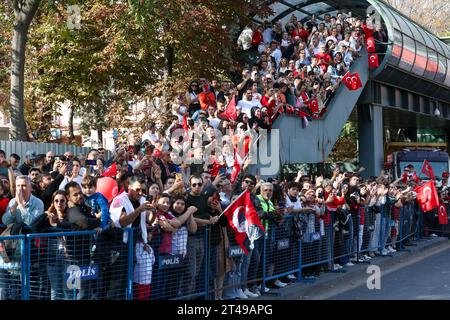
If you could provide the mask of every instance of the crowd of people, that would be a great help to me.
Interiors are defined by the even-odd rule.
[[[335,258],[331,266],[326,262],[302,269],[303,276],[313,276],[324,270],[351,267],[358,257],[361,261],[395,252],[400,208],[414,205],[414,186],[391,180],[383,174],[370,180],[363,181],[357,173],[346,173],[336,170],[330,178],[319,177],[315,178],[301,172],[291,179],[265,181],[250,171],[250,153],[261,129],[270,129],[278,114],[290,107],[300,110],[309,118],[320,118],[344,74],[348,70],[364,44],[364,25],[360,19],[326,15],[323,22],[317,22],[315,16],[304,24],[293,16],[283,29],[280,23],[255,27],[252,32],[251,45],[261,55],[256,65],[242,71],[242,80],[237,84],[202,78],[191,82],[186,93],[181,93],[173,104],[171,123],[167,127],[161,119],[148,124],[139,144],[118,143],[112,157],[106,158],[106,149],[92,149],[85,155],[26,152],[22,163],[19,155],[0,152],[0,213],[4,224],[8,226],[2,235],[32,232],[95,230],[95,235],[56,237],[33,243],[31,282],[36,283],[36,297],[44,299],[126,299],[129,245],[133,245],[133,299],[167,299],[193,296],[208,282],[211,300],[256,298],[268,290],[285,287],[299,275],[293,273],[261,285],[262,258],[279,254],[274,240],[283,229],[292,243],[302,240],[309,262],[327,261],[331,250],[328,240],[333,239]],[[237,243],[223,210],[246,189],[251,193],[251,199],[266,232],[257,235],[249,253],[232,256],[229,252]],[[65,273],[69,260],[71,265],[89,265],[93,261],[99,265],[100,281],[82,280],[74,293],[67,289]],[[102,177],[114,179],[117,184],[117,191],[111,200],[96,190]],[[267,276],[277,275],[284,267],[273,257],[267,260]],[[223,116],[231,99],[236,99],[236,113],[233,119]],[[287,246],[292,250],[283,253],[292,266],[296,263],[295,246]],[[3,259],[13,259],[21,250],[12,251],[3,246]],[[319,98],[318,110],[307,107],[312,98]],[[409,233],[413,228],[415,219],[414,210],[410,215]],[[205,266],[209,267],[209,279],[204,279]],[[365,254],[355,257],[356,247]],[[293,97],[296,102],[291,106],[286,102]],[[133,236],[128,231],[128,227],[133,228]]]

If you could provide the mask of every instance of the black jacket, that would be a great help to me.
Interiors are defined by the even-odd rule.
[[[54,192],[58,190],[60,185],[64,179],[64,175],[59,174],[58,175],[48,186],[45,190],[42,190],[37,187],[37,188],[33,190],[32,194],[43,201],[44,205],[44,211],[48,210],[48,209],[51,205],[52,197]]]

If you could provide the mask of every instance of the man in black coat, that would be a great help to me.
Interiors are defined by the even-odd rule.
[[[33,195],[42,200],[44,204],[44,212],[50,207],[52,200],[53,193],[58,190],[59,186],[64,179],[64,177],[67,171],[67,164],[62,164],[55,173],[57,174],[54,178],[50,173],[45,173],[41,174],[37,177],[35,187],[33,191]]]

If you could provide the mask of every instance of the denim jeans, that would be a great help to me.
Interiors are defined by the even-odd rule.
[[[381,228],[381,213],[376,213],[375,216],[375,227],[371,234],[369,246],[369,250],[372,251],[378,251],[379,247],[379,243]]]
[[[62,252],[55,257],[54,261],[50,261],[46,266],[47,274],[50,282],[51,290],[51,300],[67,300],[67,285],[65,280],[66,268],[66,263]]]
[[[250,252],[249,255],[250,257],[248,269],[247,282],[252,281],[252,283],[248,286],[253,289],[254,289],[258,288],[257,287],[256,279],[258,278],[258,273],[261,261],[261,257],[263,249],[265,238],[266,237],[262,236],[261,237],[254,241],[254,247],[250,255]]]
[[[390,215],[388,210],[387,212],[383,212],[381,218],[380,245],[379,250],[381,251],[385,248],[390,234],[391,228],[389,224],[390,220]]]
[[[187,249],[186,262],[187,269],[183,277],[182,283],[185,285],[182,289],[182,296],[193,294],[196,290],[200,289],[199,282],[204,284],[204,280],[200,279],[197,281],[201,271],[203,263],[205,251],[205,237],[203,232],[199,233],[201,234],[190,235],[188,241]]]

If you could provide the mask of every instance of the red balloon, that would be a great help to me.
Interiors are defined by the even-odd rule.
[[[102,195],[106,197],[109,202],[118,194],[118,185],[116,181],[112,178],[108,177],[102,177],[97,180],[97,189],[96,191],[101,193]]]

